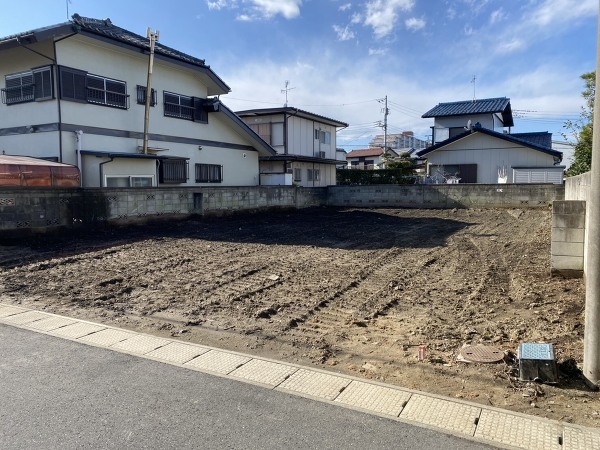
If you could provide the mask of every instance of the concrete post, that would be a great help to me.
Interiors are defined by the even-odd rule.
[[[583,374],[589,384],[598,385],[600,378],[600,104],[596,104],[594,109],[593,130],[593,139],[590,196],[587,206],[587,212],[589,219],[587,246],[586,250],[587,260],[587,265],[585,277],[586,295],[585,317]],[[600,72],[600,53],[597,49],[596,88],[596,92],[600,92],[599,88]],[[600,25],[598,29],[597,48],[600,49]]]

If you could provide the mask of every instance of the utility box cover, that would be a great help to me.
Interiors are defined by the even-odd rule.
[[[558,383],[558,373],[553,346],[553,344],[539,343],[521,343],[518,350],[519,368],[519,379],[522,381],[536,381],[548,383]]]

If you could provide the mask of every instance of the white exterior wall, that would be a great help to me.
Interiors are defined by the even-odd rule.
[[[252,143],[244,133],[233,127],[230,120],[221,113],[208,113],[208,124],[163,116],[163,91],[204,98],[207,94],[207,88],[202,82],[202,74],[155,57],[152,84],[157,93],[157,105],[150,108],[149,133],[162,136],[160,140],[149,140],[149,146],[165,149],[159,156],[173,156],[189,158],[189,180],[176,186],[196,185],[194,173],[195,163],[218,164],[223,166],[223,183],[208,185],[231,186],[259,185],[258,151],[230,148],[226,145],[251,147]],[[144,133],[144,105],[137,105],[136,85],[146,85],[148,57],[137,51],[133,51],[83,36],[78,35],[56,42],[56,64],[86,71],[89,73],[126,82],[130,101],[128,110],[100,105],[61,100],[60,105],[62,123],[79,127],[94,127],[99,129],[97,133],[87,130],[82,137],[82,149],[106,152],[137,153],[144,142],[142,138],[114,136],[110,134]],[[59,141],[62,143],[62,163],[77,164],[75,132],[59,132],[0,135],[0,151],[5,150],[7,154],[27,155],[37,157],[60,157]],[[54,100],[9,105],[0,104],[0,129],[59,122],[59,106],[57,86],[58,70],[54,74]],[[0,56],[0,82],[4,88],[4,75],[25,71],[35,67],[51,64],[51,61],[22,48],[3,51]],[[202,145],[202,150],[198,150],[199,145],[173,142],[170,137],[195,139],[223,143],[223,146]],[[84,179],[99,181],[97,162],[100,158],[84,158],[93,166],[84,170]],[[31,47],[52,57],[52,42],[42,42]],[[128,168],[127,160],[118,158],[118,164]],[[141,163],[136,160],[135,168]]]
[[[522,167],[526,166],[535,167],[552,167],[555,159],[551,155],[480,133],[475,133],[426,155],[428,165],[444,165],[477,164],[477,183],[495,184],[498,180],[498,168],[506,167],[507,173],[511,174],[511,167]]]

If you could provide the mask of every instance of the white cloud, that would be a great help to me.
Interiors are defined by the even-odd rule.
[[[544,0],[540,6],[536,8],[531,17],[534,24],[545,27],[560,23],[566,23],[575,19],[599,14],[598,13],[598,4],[597,0]]]
[[[351,18],[351,24],[359,24],[362,20],[362,16],[358,13],[354,13]]]
[[[413,31],[417,31],[425,27],[426,23],[424,19],[414,18],[415,17],[405,20],[405,25],[407,29]]]
[[[275,16],[280,15],[287,19],[292,19],[300,16],[300,7],[302,4],[302,0],[207,0],[207,5],[210,10],[220,10],[225,8],[234,9],[239,7],[243,8],[241,13],[237,16],[237,20],[245,21],[249,21],[261,19],[270,19]]]
[[[522,49],[525,47],[525,43],[522,39],[515,38],[507,42],[501,44],[497,47],[497,51],[502,54],[511,53]]]
[[[387,49],[381,48],[375,49],[369,48],[368,52],[369,56],[382,56],[386,54],[387,54]]]
[[[347,3],[345,4],[344,4],[339,7],[339,11],[344,11],[349,10],[352,6],[352,4],[351,3]]]
[[[371,0],[366,5],[365,19],[364,21],[365,25],[371,26],[374,32],[376,38],[382,38],[390,34],[393,30],[398,18],[398,12],[403,11],[411,11],[414,6],[415,0]]]
[[[333,28],[336,33],[338,37],[338,40],[343,41],[354,39],[355,35],[353,31],[349,29],[349,26],[343,27],[341,27],[337,25],[333,25]]]
[[[491,15],[490,16],[490,24],[494,24],[503,20],[506,16],[502,8],[496,9],[498,10],[493,11]]]

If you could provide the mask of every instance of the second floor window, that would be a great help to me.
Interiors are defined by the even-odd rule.
[[[146,96],[147,86],[138,85],[136,86],[137,98],[137,103],[143,105],[145,105],[146,101]],[[154,107],[157,103],[157,95],[156,91],[152,88],[151,87],[151,91],[150,106]]]
[[[166,116],[189,120],[204,123],[208,123],[208,113],[205,108],[206,99],[178,94],[164,91],[164,115]]]
[[[89,74],[85,71],[64,67],[60,67],[60,97],[66,100],[86,102],[125,109],[129,108],[129,99],[125,82],[101,76]]]
[[[53,99],[52,66],[46,66],[19,73],[7,75],[5,77],[5,87],[2,91],[2,102],[8,105],[26,102]]]

